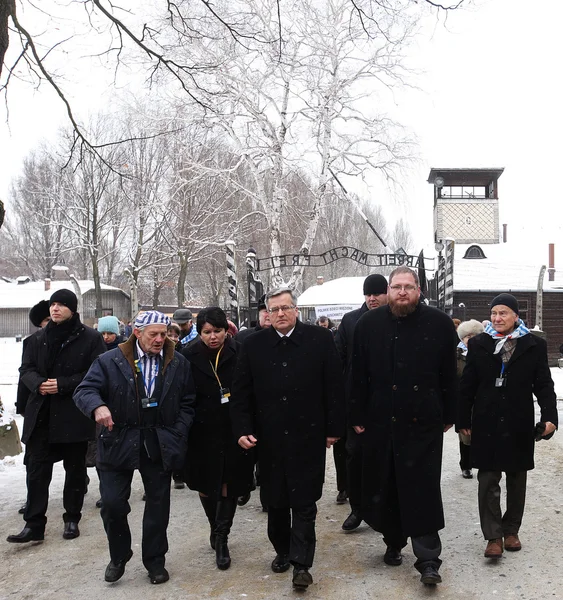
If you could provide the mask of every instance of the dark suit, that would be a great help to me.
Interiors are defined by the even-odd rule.
[[[345,437],[335,444],[333,448],[337,478],[337,484],[340,492],[342,484],[338,480],[344,480],[346,490],[348,494],[350,505],[353,511],[359,512],[361,506],[362,468],[362,437],[356,433],[353,428],[349,426]],[[349,390],[353,350],[353,339],[355,326],[358,321],[369,309],[365,301],[360,308],[346,313],[343,317],[335,337],[335,342],[342,362],[347,391]]]
[[[331,331],[297,322],[295,328],[289,337],[281,337],[273,327],[257,332],[246,340],[242,348],[234,378],[231,416],[236,439],[252,433],[257,439],[257,447],[260,453],[261,481],[269,507],[269,536],[277,554],[288,554],[292,563],[307,566],[312,566],[315,544],[315,529],[316,501],[321,497],[325,471],[327,437],[339,437],[345,433],[342,370]],[[293,522],[290,528],[290,507],[293,512]]]

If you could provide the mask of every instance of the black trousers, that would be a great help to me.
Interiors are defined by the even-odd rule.
[[[390,474],[388,483],[389,489],[389,494],[387,500],[386,522],[385,531],[382,531],[384,537],[384,541],[387,545],[397,549],[401,549],[407,545],[407,537],[402,530],[400,508],[394,464],[391,456]],[[419,536],[411,536],[411,540],[413,552],[417,559],[414,566],[421,574],[425,567],[432,566],[438,569],[442,563],[439,557],[442,549],[441,542],[438,532],[432,532],[427,534]]]
[[[525,506],[527,471],[506,473],[506,512],[502,515],[500,503],[500,481],[502,477],[502,471],[490,471],[478,470],[478,499],[481,528],[485,539],[489,540],[502,538],[512,534],[518,534],[522,520]]]
[[[460,460],[459,464],[462,471],[465,470],[472,470],[471,455],[471,446],[467,445],[460,441],[459,443],[460,453]]]
[[[268,507],[268,536],[277,554],[288,554],[290,562],[295,565],[302,565],[306,567],[312,567],[316,543],[315,524],[317,509],[316,503],[298,507]]]
[[[146,497],[144,509],[142,533],[142,562],[148,570],[157,566],[165,566],[165,555],[168,550],[167,529],[169,520],[171,472],[163,470],[161,462],[155,464],[149,459],[143,448],[141,452],[139,471],[143,481]],[[131,510],[129,501],[134,470],[100,470],[100,487],[102,503],[101,515],[108,540],[111,560],[116,563],[126,558],[131,548],[131,534],[127,517]]]
[[[346,437],[343,437],[333,445],[333,455],[336,473],[337,483],[337,489],[339,492],[343,491],[347,491],[348,483],[347,467],[348,455],[346,448]]]
[[[47,520],[46,514],[48,505],[50,483],[52,479],[53,464],[62,460],[65,471],[65,479],[63,491],[63,504],[65,511],[63,515],[64,522],[80,522],[85,492],[86,470],[85,462],[87,447],[87,442],[65,443],[48,443],[48,428],[37,428],[32,434],[26,446],[26,464],[27,506],[23,516],[28,527],[37,531],[44,531]]]
[[[362,472],[363,450],[361,433],[359,436],[351,427],[348,430],[346,439],[347,461],[347,489],[350,505],[353,510],[359,511],[362,503]]]

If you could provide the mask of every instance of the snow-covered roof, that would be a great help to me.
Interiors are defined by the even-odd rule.
[[[345,277],[327,281],[321,285],[314,285],[310,287],[301,294],[298,299],[298,306],[303,307],[311,307],[323,305],[355,305],[359,306],[364,302],[363,287],[364,277]]]
[[[42,300],[48,300],[55,291],[62,289],[68,289],[74,291],[73,283],[68,280],[52,281],[49,290],[45,291],[45,283],[42,279],[41,281],[33,281],[19,285],[15,283],[0,286],[0,308],[30,308]],[[94,289],[94,280],[77,280],[82,294]],[[117,287],[101,284],[102,290],[123,291]]]
[[[524,244],[516,242],[494,244],[456,244],[454,254],[454,271],[453,278],[455,291],[496,291],[500,290],[516,292],[535,291],[537,287],[540,270],[542,265],[548,266],[548,244]],[[543,290],[563,292],[563,244],[555,245],[555,281],[549,281],[547,270],[543,282]],[[463,259],[468,248],[474,245],[480,246],[486,258],[482,259]]]

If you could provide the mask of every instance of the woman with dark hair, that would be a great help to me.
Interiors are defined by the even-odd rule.
[[[216,563],[219,569],[224,570],[229,568],[231,561],[227,543],[237,504],[237,498],[250,492],[253,481],[253,457],[251,453],[242,449],[233,436],[229,411],[231,389],[239,344],[227,335],[229,325],[225,314],[219,307],[208,307],[199,312],[196,325],[200,340],[183,351],[184,356],[190,361],[196,388],[196,412],[193,425],[190,431],[185,480],[189,488],[199,492],[201,502],[211,527],[210,543],[216,552]]]

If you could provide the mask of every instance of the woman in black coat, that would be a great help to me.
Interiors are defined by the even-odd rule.
[[[237,497],[250,493],[253,480],[253,457],[251,452],[242,450],[233,435],[229,411],[232,382],[239,344],[227,336],[228,324],[225,313],[217,306],[201,310],[197,318],[197,331],[201,338],[198,342],[185,349],[182,354],[191,362],[196,389],[196,409],[194,423],[189,436],[187,465],[185,479],[190,489],[197,490],[211,527],[210,544],[216,551],[217,566],[223,570],[229,568],[231,562],[227,543],[237,504]]]
[[[548,364],[546,342],[540,338],[530,334],[518,316],[518,302],[511,294],[499,294],[491,304],[491,322],[483,333],[469,340],[467,359],[460,385],[460,413],[457,426],[462,434],[471,435],[471,454],[473,466],[479,468],[479,507],[481,526],[487,545],[485,557],[500,558],[503,548],[514,551],[522,549],[518,534],[524,510],[527,471],[534,468],[535,409],[533,395],[537,398],[541,411],[541,421],[547,425],[543,435],[550,435],[558,425],[558,417],[554,387]],[[507,511],[501,515],[499,484],[503,471],[506,475],[507,497]]]

